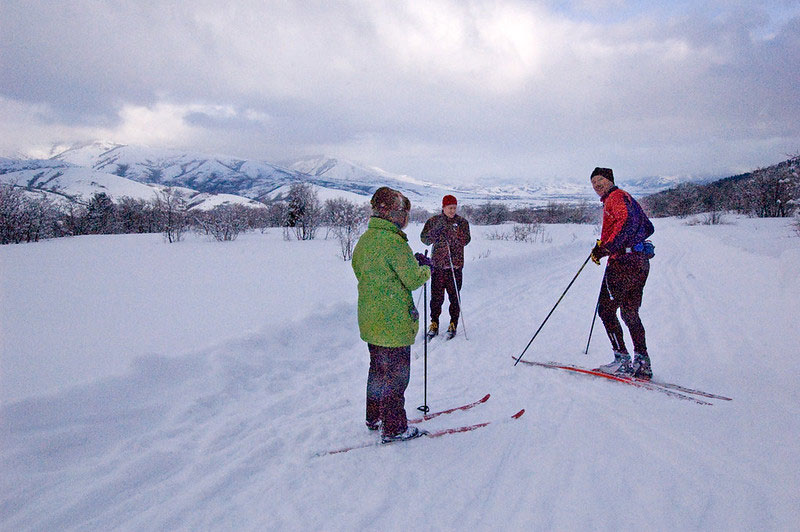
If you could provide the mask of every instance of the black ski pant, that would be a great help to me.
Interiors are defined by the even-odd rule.
[[[463,268],[439,268],[433,267],[431,273],[431,299],[430,303],[431,321],[438,324],[444,301],[444,295],[446,290],[449,301],[449,309],[450,321],[457,324],[460,316],[459,295],[458,293],[461,289],[463,278]]]
[[[367,383],[366,398],[366,422],[372,424],[382,420],[383,435],[395,435],[404,432],[407,428],[407,422],[404,393],[409,383],[410,375],[410,360],[411,346],[392,348],[368,344],[370,355],[370,364]]]
[[[639,309],[642,303],[643,291],[649,272],[650,267],[649,260],[639,253],[630,253],[614,259],[609,259],[600,293],[598,311],[615,352],[628,353],[623,336],[623,331],[617,316],[618,309],[631,335],[635,353],[647,354],[645,331],[639,315]]]

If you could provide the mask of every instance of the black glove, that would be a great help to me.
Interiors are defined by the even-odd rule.
[[[425,266],[432,267],[432,259],[426,255],[425,255],[421,253],[415,253],[414,256],[418,262],[419,266]]]
[[[591,259],[595,264],[600,265],[600,259],[603,257],[608,255],[608,252],[601,245],[601,241],[598,239],[591,253]]]

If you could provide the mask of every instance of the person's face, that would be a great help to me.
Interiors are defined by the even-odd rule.
[[[595,192],[601,197],[607,193],[613,186],[612,182],[606,178],[600,175],[596,175],[591,178],[591,183]]]
[[[442,208],[445,215],[449,218],[453,218],[455,216],[457,208],[457,205],[453,204],[452,205],[448,205]]]

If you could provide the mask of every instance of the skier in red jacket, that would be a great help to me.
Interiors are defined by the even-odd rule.
[[[599,265],[602,257],[609,256],[598,303],[598,311],[614,350],[614,362],[601,366],[601,370],[611,373],[624,373],[648,379],[653,376],[646,344],[645,333],[639,314],[644,287],[649,273],[652,245],[645,241],[654,231],[654,227],[638,203],[630,194],[615,186],[613,172],[610,168],[597,167],[590,176],[592,186],[604,204],[601,237],[592,251],[592,260]],[[623,331],[617,316],[617,308],[630,332],[634,347],[634,358],[633,363],[624,342]]]

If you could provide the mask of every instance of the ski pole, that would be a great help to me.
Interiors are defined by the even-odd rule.
[[[517,365],[534,340],[557,307],[588,262],[591,258],[591,253],[584,262],[578,271],[564,291],[545,319],[539,327],[521,354],[516,359],[515,366]]]
[[[586,348],[584,354],[588,354],[589,346],[591,341],[593,330],[598,313],[599,309],[600,297],[602,293],[603,285],[605,282],[605,275],[604,273],[603,280],[601,283],[601,288],[596,305],[592,322],[590,329],[590,331],[587,342]]]
[[[450,249],[449,242],[446,242],[448,251],[448,255],[452,274],[455,290],[456,289],[457,298],[462,326],[463,327],[465,340],[469,340],[468,339],[465,323],[463,308],[461,304],[460,294],[460,290],[457,283]]]
[[[426,413],[430,410],[427,404],[427,331],[425,328],[427,325],[427,282],[425,282],[423,289],[423,297],[424,319],[423,324],[424,350],[424,404],[418,407],[418,410]],[[426,248],[425,255],[427,258],[428,251]]]
[[[418,296],[416,303],[416,304],[417,309],[420,305],[420,302],[423,296],[423,291],[421,291]]]

